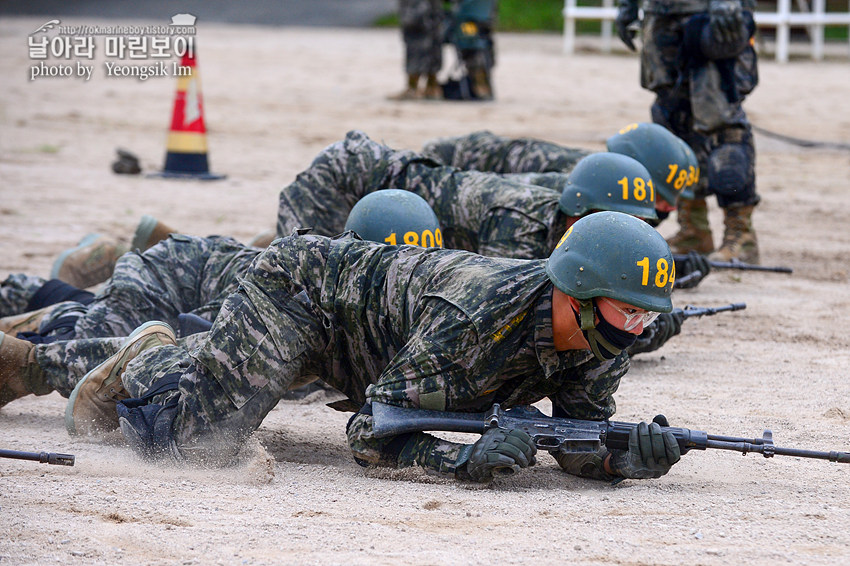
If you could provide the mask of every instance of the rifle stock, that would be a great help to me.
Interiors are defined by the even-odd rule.
[[[436,431],[459,432],[482,434],[489,428],[499,427],[506,430],[521,429],[530,435],[538,449],[571,453],[594,452],[604,445],[609,449],[627,450],[630,432],[638,423],[608,421],[595,421],[550,417],[533,407],[515,407],[504,411],[497,403],[486,413],[457,413],[399,407],[376,402],[372,404],[373,420],[373,434],[377,439],[413,432]],[[825,452],[774,446],[771,430],[765,430],[762,438],[751,439],[707,434],[702,431],[676,427],[662,427],[662,430],[672,432],[683,454],[693,450],[719,449],[739,452],[745,454],[751,452],[760,453],[766,458],[780,455],[827,460],[842,463],[850,463],[850,453],[835,451]]]

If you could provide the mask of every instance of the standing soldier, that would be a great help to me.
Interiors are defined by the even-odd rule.
[[[392,100],[435,99],[442,99],[442,91],[436,77],[442,65],[442,53],[443,33],[442,24],[444,16],[442,0],[399,0],[399,16],[405,48],[405,68],[407,76],[407,86],[401,93],[388,97]],[[421,86],[422,78],[426,83]]]
[[[704,175],[696,187],[696,199],[681,202],[679,213],[680,231],[669,240],[674,252],[683,253],[693,250],[706,254],[715,250],[708,222],[706,196],[714,194],[725,215],[725,230],[721,246],[709,258],[718,261],[738,260],[749,263],[758,263],[759,255],[756,236],[752,222],[753,209],[760,199],[755,188],[755,151],[751,126],[741,104],[757,83],[757,57],[752,43],[755,27],[752,13],[754,0],[644,0],[642,6],[645,16],[642,23],[641,86],[656,93],[656,99],[651,109],[653,121],[664,126],[685,140],[697,154]],[[620,37],[630,49],[635,50],[633,39],[636,32],[629,27],[638,19],[638,0],[620,0],[617,24]]]

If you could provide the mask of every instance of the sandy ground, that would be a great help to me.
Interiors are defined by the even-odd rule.
[[[64,398],[56,394],[23,399],[0,409],[1,448],[75,453],[74,468],[0,460],[0,564],[456,564],[460,563],[675,564],[847,564],[850,539],[849,466],[821,461],[714,452],[689,453],[666,478],[609,485],[569,477],[544,453],[537,468],[486,487],[463,485],[415,471],[365,471],[352,460],[344,439],[346,415],[324,407],[323,398],[280,403],[259,430],[242,465],[228,470],[166,469],[140,462],[119,440],[103,443],[68,438],[63,426]],[[383,96],[402,87],[400,38],[396,30],[280,29],[206,25],[199,30],[199,56],[213,170],[229,177],[214,183],[168,181],[112,175],[109,166],[118,145],[136,152],[148,171],[161,167],[175,84],[173,78],[105,78],[100,59],[92,79],[58,78],[30,81],[26,36],[43,23],[40,19],[0,20],[0,278],[17,271],[47,275],[55,256],[92,230],[129,240],[141,214],[149,213],[190,234],[229,234],[245,241],[274,224],[278,191],[324,147],[355,127],[395,147],[419,148],[429,138],[487,128],[501,134],[533,136],[573,146],[602,149],[605,138],[629,122],[647,120],[652,96],[639,88],[634,56],[561,55],[559,36],[500,35],[495,103],[390,103]],[[675,304],[713,305],[745,300],[748,310],[693,321],[660,352],[636,358],[618,393],[618,420],[635,421],[663,412],[676,425],[750,438],[771,427],[780,446],[850,450],[850,341],[847,337],[850,255],[850,151],[801,148],[757,135],[759,192],[764,196],[755,218],[764,263],[792,265],[794,275],[716,272],[695,291],[678,291]],[[783,66],[763,58],[760,85],[745,105],[755,124],[802,138],[850,143],[850,118],[846,106],[850,82],[846,58],[817,64],[799,60]],[[719,241],[722,217],[712,202],[712,223]],[[661,227],[666,236],[676,229],[670,220]]]

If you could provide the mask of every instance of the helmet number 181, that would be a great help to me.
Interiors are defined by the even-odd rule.
[[[640,177],[635,177],[632,181],[632,192],[635,199],[639,201],[655,202],[654,187],[651,180],[645,180]],[[622,197],[623,201],[629,201],[629,181],[628,177],[624,177],[617,182],[622,188]]]

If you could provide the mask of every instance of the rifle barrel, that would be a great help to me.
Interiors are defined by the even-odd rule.
[[[782,266],[764,266],[733,261],[731,262],[721,262],[709,261],[709,265],[713,268],[720,269],[732,269],[752,271],[757,271],[783,273],[793,273],[793,268]]]
[[[41,452],[28,452],[0,449],[0,457],[33,461],[55,465],[73,466],[75,462],[75,456],[68,454]]]

